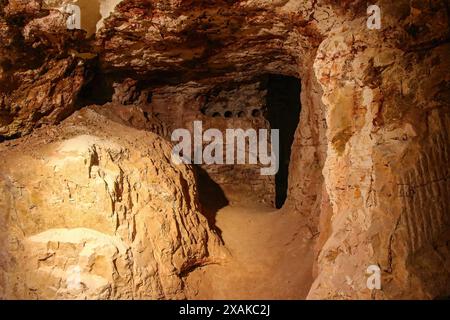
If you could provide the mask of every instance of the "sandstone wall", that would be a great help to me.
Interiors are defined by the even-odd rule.
[[[58,11],[52,11],[45,15],[42,10],[41,1],[10,1],[3,9],[0,19],[0,36],[2,40],[0,46],[0,139],[17,137],[29,133],[35,128],[44,125],[57,123],[74,112],[76,108],[75,103],[77,96],[85,81],[85,67],[88,62],[74,54],[73,48],[80,50],[80,40],[84,36],[78,32],[68,33],[66,29],[66,17]]]
[[[226,129],[233,129],[270,129],[270,125],[264,116],[266,112],[266,91],[259,82],[249,83],[235,83],[228,86],[232,88],[224,88],[222,84],[208,85],[200,83],[192,82],[186,85],[174,86],[165,86],[151,91],[151,101],[145,106],[145,110],[159,119],[166,126],[167,139],[171,141],[171,133],[177,129],[186,129],[190,131],[192,140],[194,136],[193,121],[202,121],[203,132],[209,129],[219,129],[223,135],[224,143],[233,143],[226,140]],[[263,166],[259,164],[248,164],[248,157],[247,164],[221,165],[212,165],[204,164],[200,166],[221,189],[229,203],[240,204],[252,203],[256,202],[274,206],[275,196],[275,181],[273,176],[262,176],[260,171]],[[204,141],[204,147],[210,144]],[[223,151],[226,155],[226,144]],[[235,144],[235,153],[238,148]]]
[[[329,237],[320,251],[319,260],[319,274],[309,294],[310,298],[430,298],[449,295],[449,260],[448,157],[449,135],[448,58],[448,12],[444,2],[436,1],[432,4],[399,2],[391,3],[380,1],[385,13],[382,32],[371,31],[364,27],[365,19],[358,19],[333,31],[321,45],[313,67],[324,91],[323,100],[326,106],[328,147],[326,163],[323,172],[333,211],[328,220]],[[378,265],[382,271],[382,290],[369,291],[366,286],[366,270],[369,265]]]
[[[2,256],[0,262],[0,294],[2,298],[37,299],[180,299],[184,297],[184,277],[195,267],[218,261],[220,257],[219,238],[210,230],[205,218],[200,214],[194,176],[190,166],[174,167],[170,162],[171,145],[153,134],[133,129],[111,121],[91,110],[87,109],[72,116],[56,128],[38,130],[19,144],[2,144],[2,157],[0,187],[2,195],[0,206]]]

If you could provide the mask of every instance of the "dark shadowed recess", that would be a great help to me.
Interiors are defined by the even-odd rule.
[[[298,78],[279,75],[269,75],[267,83],[268,92],[267,99],[267,108],[266,117],[270,124],[271,129],[280,129],[280,156],[279,160],[280,166],[279,170],[275,178],[276,188],[276,207],[280,208],[284,205],[287,195],[288,184],[289,164],[291,156],[291,148],[294,140],[294,136],[300,119],[301,105],[300,95],[301,91],[301,82]]]
[[[221,237],[222,231],[216,226],[216,216],[219,210],[227,206],[229,202],[220,186],[212,180],[206,171],[199,166],[194,166],[197,181],[198,191],[199,200],[202,206],[202,212],[207,219],[210,227],[215,230],[217,234]]]

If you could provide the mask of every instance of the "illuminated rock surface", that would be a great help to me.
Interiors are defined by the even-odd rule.
[[[169,162],[171,149],[169,144],[151,133],[136,130],[110,121],[91,110],[84,110],[73,115],[58,127],[37,130],[22,143],[8,151],[2,148],[1,213],[2,273],[2,297],[50,299],[72,298],[137,299],[184,298],[182,277],[192,268],[210,263],[221,258],[218,237],[210,231],[206,219],[200,214],[192,169],[187,167],[175,167]],[[212,252],[217,252],[218,256],[210,257]]]

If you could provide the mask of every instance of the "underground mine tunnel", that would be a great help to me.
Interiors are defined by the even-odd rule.
[[[0,0],[0,247],[0,299],[63,299],[160,300],[233,299],[435,299],[450,296],[450,256],[449,145],[450,138],[449,59],[449,9],[445,1],[380,1],[369,7],[365,1],[290,1],[36,0]],[[268,138],[275,128],[279,130],[279,144]],[[278,171],[269,170],[275,156]]]
[[[220,84],[207,91],[196,94],[197,108],[181,108],[175,111],[168,109],[164,97],[158,96],[162,88],[153,89],[148,83],[119,79],[102,74],[98,74],[79,94],[78,103],[80,107],[92,104],[118,104],[127,106],[141,105],[146,121],[151,117],[160,124],[155,132],[171,141],[170,132],[177,128],[190,128],[192,119],[202,119],[203,130],[210,128],[218,128],[226,138],[226,129],[235,128],[254,129],[279,130],[279,169],[273,177],[260,176],[261,164],[226,164],[201,164],[194,166],[198,179],[200,200],[207,206],[213,205],[218,208],[222,205],[232,203],[242,204],[254,202],[281,209],[287,197],[289,164],[291,156],[291,148],[300,118],[301,105],[300,98],[301,81],[294,77],[272,74],[262,75],[241,83],[229,82]],[[250,143],[250,138],[246,136],[245,144]],[[123,82],[119,86],[116,81]],[[184,118],[190,119],[179,122]],[[180,94],[181,100],[185,98]],[[226,153],[225,146],[222,151]]]
[[[270,177],[260,176],[261,164],[205,164],[197,166],[199,180],[200,198],[208,203],[214,202],[218,208],[222,204],[232,203],[237,204],[260,203],[272,207],[281,208],[286,200],[288,185],[288,174],[291,152],[291,148],[299,121],[301,107],[300,98],[300,80],[296,78],[278,75],[264,75],[249,83],[227,83],[222,86],[214,88],[199,98],[202,102],[200,109],[193,112],[187,111],[188,117],[196,118],[202,118],[204,130],[208,128],[218,128],[222,131],[224,138],[226,129],[235,128],[254,129],[279,130],[279,168],[276,174]],[[176,121],[172,117],[185,117],[183,109],[175,115],[168,114],[164,106],[156,112],[167,126]],[[156,113],[150,103],[149,107],[150,113]],[[250,143],[250,138],[246,136],[246,144]]]

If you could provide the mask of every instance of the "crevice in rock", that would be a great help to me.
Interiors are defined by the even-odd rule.
[[[280,130],[280,147],[279,170],[275,177],[275,204],[277,208],[281,208],[284,204],[287,198],[288,186],[289,166],[291,157],[291,151],[295,133],[300,122],[301,105],[300,98],[301,88],[300,79],[278,75],[270,75],[268,79],[268,91],[266,116],[270,124],[271,128]]]

